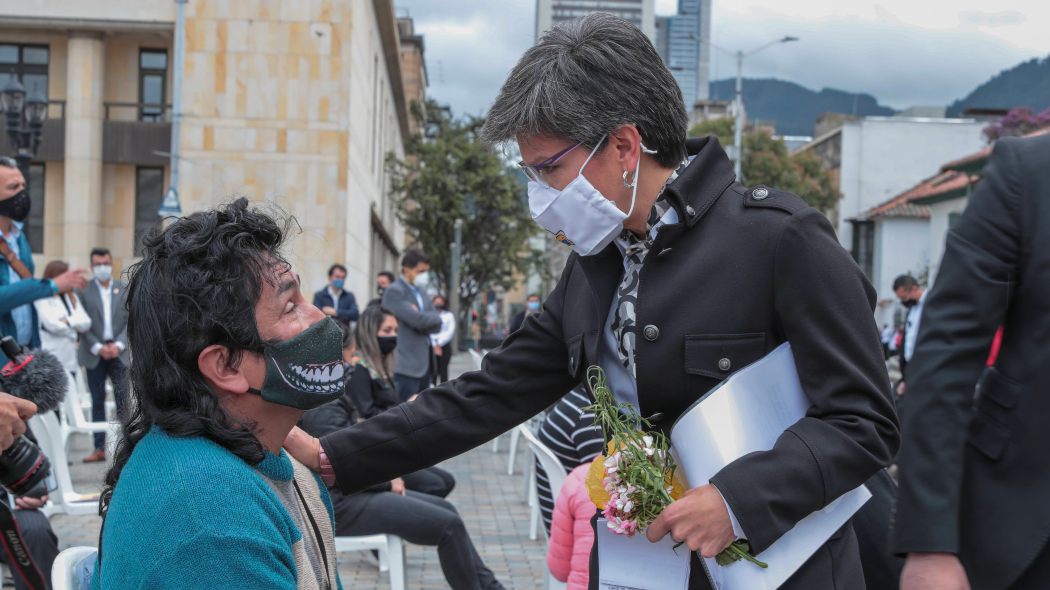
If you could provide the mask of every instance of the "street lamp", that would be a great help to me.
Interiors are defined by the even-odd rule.
[[[0,94],[0,110],[4,113],[6,131],[11,142],[16,149],[16,161],[25,178],[28,191],[29,173],[29,166],[39,146],[42,133],[43,124],[46,119],[48,106],[47,100],[38,89],[27,98],[25,89],[13,72]]]
[[[799,37],[791,36],[787,36],[772,41],[746,53],[742,51],[731,52],[712,43],[706,42],[711,47],[732,56],[736,59],[737,70],[734,101],[735,107],[734,138],[734,171],[738,180],[742,180],[742,167],[743,149],[742,142],[743,120],[742,75],[743,62],[745,58],[752,56],[770,47],[779,44],[799,41]]]

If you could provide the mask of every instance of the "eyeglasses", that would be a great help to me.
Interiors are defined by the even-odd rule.
[[[565,156],[583,144],[581,142],[570,146],[539,163],[534,165],[530,165],[521,160],[518,164],[519,167],[528,178],[545,186],[549,184],[543,177],[544,171],[553,166]]]

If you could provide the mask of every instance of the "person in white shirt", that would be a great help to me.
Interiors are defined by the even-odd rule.
[[[125,285],[113,277],[112,256],[107,248],[94,248],[90,257],[94,278],[80,294],[85,311],[91,320],[91,328],[82,334],[78,357],[79,362],[87,371],[87,379],[92,398],[92,421],[106,421],[106,393],[105,384],[108,378],[113,387],[115,404],[118,415],[122,412],[127,390],[127,369],[130,359],[127,343],[127,315],[125,307],[126,293]],[[105,434],[95,433],[95,451],[85,458],[83,462],[100,462],[105,460]]]
[[[925,291],[916,279],[910,275],[901,275],[894,280],[893,287],[894,292],[903,306],[908,309],[905,322],[904,335],[901,352],[901,369],[903,377],[897,388],[898,395],[903,395],[906,389],[907,375],[906,366],[914,354],[916,342],[920,327],[921,316],[926,295]]]
[[[39,322],[41,342],[41,348],[50,352],[56,356],[66,370],[75,380],[79,365],[77,354],[78,335],[89,330],[92,323],[75,291],[64,293],[57,293],[51,297],[36,300],[34,304]],[[43,278],[49,280],[61,275],[69,269],[68,264],[59,260],[48,262],[45,268]]]
[[[456,320],[454,314],[448,310],[446,297],[437,294],[432,300],[434,309],[439,312],[441,319],[441,327],[439,332],[430,336],[434,351],[437,366],[436,376],[438,384],[448,381],[448,369],[451,358],[454,352],[450,346],[456,332]]]

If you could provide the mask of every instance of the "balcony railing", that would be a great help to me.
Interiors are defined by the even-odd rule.
[[[171,104],[124,102],[108,102],[104,104],[106,121],[134,121],[146,123],[171,123]]]

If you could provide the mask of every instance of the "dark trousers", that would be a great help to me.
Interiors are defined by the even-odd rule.
[[[449,472],[437,467],[431,467],[402,476],[406,488],[421,493],[444,498],[450,494],[456,483],[454,476]]]
[[[101,422],[106,421],[105,406],[106,397],[105,384],[108,377],[113,386],[115,402],[118,415],[122,414],[127,392],[127,381],[126,368],[119,358],[112,359],[100,359],[98,365],[92,369],[87,369],[87,381],[92,399],[92,421]],[[104,448],[105,444],[105,433],[94,433],[94,445],[96,450]]]
[[[422,391],[430,386],[431,378],[429,370],[428,373],[420,377],[412,377],[405,375],[395,373],[394,378],[396,390],[397,390],[400,402],[405,402],[413,395]]]
[[[332,493],[338,536],[351,536],[377,534],[394,534],[413,544],[437,547],[440,564],[447,583],[454,590],[498,590],[503,588],[494,575],[484,564],[469,536],[462,519],[452,504],[440,498],[407,490],[405,497],[391,492],[362,493],[347,497],[337,492]]]
[[[441,356],[436,357],[437,381],[438,384],[447,382],[449,380],[448,373],[449,364],[453,353],[451,346],[451,344],[441,347],[442,352]]]
[[[34,562],[46,580],[50,580],[53,563],[59,552],[57,538],[46,516],[38,510],[18,510],[13,511],[22,538]],[[29,587],[19,575],[12,574],[15,590],[29,590]],[[6,554],[0,550],[0,561],[7,562]]]

